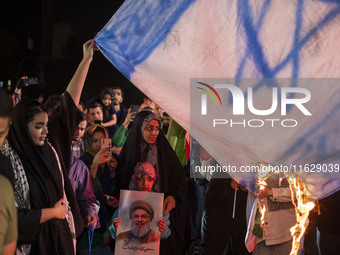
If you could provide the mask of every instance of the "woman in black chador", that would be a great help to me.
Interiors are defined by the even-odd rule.
[[[170,254],[174,254],[178,255],[183,253],[184,241],[185,206],[187,189],[184,171],[175,153],[160,129],[160,122],[156,115],[150,111],[141,111],[137,115],[120,155],[117,171],[116,180],[115,195],[118,196],[120,189],[129,189],[129,185],[134,169],[138,162],[144,161],[150,163],[155,167],[156,173],[156,181],[153,187],[153,191],[164,193],[164,215],[170,212],[170,224],[171,234],[166,240],[161,240],[160,251],[160,255]]]
[[[89,41],[83,45],[83,58],[77,70],[60,100],[60,107],[49,116],[41,103],[33,100],[23,101],[17,104],[13,111],[12,124],[9,135],[9,143],[19,157],[27,177],[29,189],[29,206],[19,211],[19,238],[23,238],[23,243],[31,245],[30,254],[56,254],[71,255],[75,254],[76,237],[83,231],[84,224],[71,183],[68,177],[70,161],[72,137],[82,117],[81,113],[77,108],[87,72],[93,57],[93,52],[96,48],[93,42]]]

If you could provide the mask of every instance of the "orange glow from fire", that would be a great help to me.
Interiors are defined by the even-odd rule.
[[[289,182],[289,186],[291,191],[292,201],[295,208],[296,220],[297,224],[290,229],[293,238],[292,245],[292,249],[290,255],[297,255],[299,248],[300,248],[301,240],[308,225],[309,224],[308,219],[309,212],[314,208],[315,204],[314,202],[305,202],[305,194],[306,192],[304,183],[302,179],[298,178],[294,178],[288,175],[284,175]],[[261,190],[266,189],[267,185],[266,181],[272,173],[264,172],[260,171],[258,174],[258,189]],[[264,216],[266,209],[264,205],[261,205],[261,226],[263,229]],[[258,165],[260,169],[268,164],[263,163],[259,163]],[[282,177],[279,180],[279,186],[281,186]]]
[[[260,221],[261,223],[260,224],[263,229],[264,222],[264,218],[266,210],[265,205],[260,206],[262,207],[261,210],[261,216]]]
[[[293,237],[292,248],[290,255],[297,255],[301,242],[301,240],[308,225],[308,219],[309,211],[313,209],[315,205],[314,202],[305,202],[305,186],[302,179],[296,178],[289,178],[290,187],[292,196],[292,201],[295,207],[296,217],[297,224],[290,229],[292,237]]]

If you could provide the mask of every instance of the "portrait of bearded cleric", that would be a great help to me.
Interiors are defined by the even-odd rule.
[[[120,233],[117,237],[117,241],[124,240],[124,245],[133,244],[141,244],[159,241],[160,239],[160,233],[150,228],[151,222],[154,217],[154,210],[151,204],[146,201],[141,200],[137,200],[130,205],[129,212],[129,216],[131,219],[131,230]]]
[[[120,197],[120,204],[118,208],[118,214],[113,219],[113,225],[118,219],[120,223],[117,227],[115,237],[116,241],[115,250],[115,255],[137,255],[141,254],[146,255],[159,255],[161,235],[162,231],[159,224],[163,219],[163,208],[164,194],[162,193],[127,190],[121,190]]]

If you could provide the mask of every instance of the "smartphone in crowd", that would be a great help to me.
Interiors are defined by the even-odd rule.
[[[102,149],[106,148],[110,148],[111,150],[112,144],[112,140],[110,139],[101,139],[101,147]]]
[[[102,125],[100,124],[102,124],[101,120],[94,120],[94,124]]]
[[[23,83],[26,84],[34,85],[38,84],[38,78],[36,77],[30,77],[32,78],[23,79]]]
[[[139,105],[132,105],[130,106],[131,110],[130,113],[137,113],[139,108]]]
[[[105,194],[104,195],[105,197],[111,206],[116,207],[119,205],[119,200],[112,196]]]

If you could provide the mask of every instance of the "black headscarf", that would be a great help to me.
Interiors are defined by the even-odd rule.
[[[164,197],[173,196],[176,201],[176,206],[170,213],[170,223],[171,235],[166,239],[161,241],[161,254],[182,254],[182,251],[184,243],[185,209],[187,187],[184,172],[179,160],[161,130],[160,131],[155,143],[157,147],[157,155],[159,176],[160,192],[164,193]],[[118,162],[115,191],[114,195],[118,197],[120,189],[128,189],[133,173],[135,167],[141,160],[141,145],[144,141],[141,130],[145,119],[158,119],[151,111],[141,111],[136,117],[120,155]]]
[[[107,122],[111,120],[112,117],[107,109],[107,107],[102,103],[103,99],[107,93],[108,94],[109,94],[112,99],[113,91],[113,89],[109,87],[107,87],[102,90],[100,95],[100,99],[99,103],[102,105],[103,109],[102,108],[103,112],[103,122]]]
[[[20,158],[24,167],[28,180],[30,188],[30,200],[32,209],[39,209],[50,208],[63,197],[62,180],[55,154],[51,147],[46,143],[40,147],[36,146],[30,136],[27,125],[28,119],[28,109],[37,106],[42,106],[39,102],[31,100],[23,101],[16,105],[13,112],[12,123],[9,135],[9,142]],[[65,192],[71,207],[76,229],[76,235],[80,234],[84,226],[83,222],[74,192],[68,176],[71,140],[77,124],[81,118],[75,105],[69,94],[65,92],[61,100],[61,106],[54,114],[49,117],[49,130],[48,139],[57,152],[63,172]],[[57,219],[53,219],[39,225],[39,229],[32,248],[32,253],[47,254],[73,254],[73,243],[71,233],[66,219],[61,220]]]
[[[9,97],[8,93],[2,88],[0,88],[0,117],[6,117],[10,118],[13,109],[13,105]],[[14,188],[14,174],[10,160],[6,156],[2,155],[0,150],[0,174],[1,174],[8,178],[13,186],[13,190]],[[0,149],[2,145],[3,144],[0,144]]]

